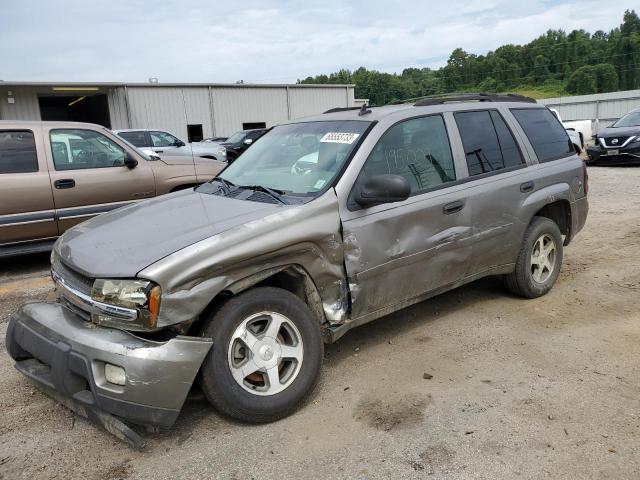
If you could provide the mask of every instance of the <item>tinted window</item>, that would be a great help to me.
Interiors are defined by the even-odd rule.
[[[149,143],[146,132],[142,131],[136,131],[132,132],[121,132],[117,134],[123,138],[136,147],[146,147],[150,146]]]
[[[406,178],[411,186],[411,195],[443,185],[456,179],[453,160],[446,128],[442,117],[438,115],[412,119],[397,124],[389,129],[381,138],[368,158],[358,181],[360,183],[373,176],[384,174],[393,174],[400,175]]]
[[[524,131],[533,147],[540,163],[564,157],[573,153],[572,146],[565,129],[553,114],[547,109],[515,109],[511,111]]]
[[[495,111],[456,112],[455,117],[464,147],[470,177],[524,164],[523,159],[514,138],[499,113]]]
[[[28,131],[0,131],[0,174],[13,173],[25,173],[38,171],[38,167],[36,149],[33,132]]]
[[[114,167],[123,166],[125,158],[125,150],[106,136],[91,130],[74,129],[62,130],[51,130],[50,138],[55,170],[67,170]]]
[[[156,131],[154,132],[150,132],[151,140],[154,147],[168,147],[175,146],[178,141],[178,139],[172,135],[165,132],[160,132]]]

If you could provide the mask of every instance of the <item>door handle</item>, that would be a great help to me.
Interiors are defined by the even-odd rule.
[[[533,190],[535,186],[535,183],[532,181],[527,181],[529,182],[525,182],[520,185],[520,191],[524,193],[529,192]]]
[[[59,179],[61,180],[56,180],[54,183],[55,188],[60,189],[65,189],[74,188],[75,186],[75,180],[73,179]]]
[[[163,153],[163,150],[156,150],[156,153]]]
[[[443,209],[443,213],[446,214],[450,214],[455,213],[461,211],[464,206],[464,202],[462,201],[455,201],[444,205]]]

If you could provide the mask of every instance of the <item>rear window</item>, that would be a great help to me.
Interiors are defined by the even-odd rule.
[[[137,132],[119,132],[118,135],[136,147],[145,147],[149,146],[148,144],[146,132],[142,131]]]
[[[525,133],[533,147],[538,158],[538,162],[545,162],[568,156],[573,153],[571,142],[564,128],[552,112],[547,109],[513,109],[511,111]]]
[[[26,173],[38,171],[38,166],[35,142],[33,133],[30,131],[6,131],[0,131],[0,174],[15,173]]]
[[[473,111],[469,112],[459,112],[454,114],[463,143],[469,174],[473,176],[521,166],[524,162],[513,136],[497,111]]]

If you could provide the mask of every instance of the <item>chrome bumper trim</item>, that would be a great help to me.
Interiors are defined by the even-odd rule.
[[[90,296],[83,293],[67,284],[64,279],[52,269],[52,276],[60,295],[65,299],[77,307],[89,313],[99,314],[123,320],[130,321],[136,320],[138,316],[137,310],[103,303],[93,300]]]

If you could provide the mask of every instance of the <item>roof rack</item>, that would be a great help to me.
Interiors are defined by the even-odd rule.
[[[452,102],[465,102],[469,101],[486,102],[512,102],[533,103],[537,103],[535,99],[518,94],[505,93],[501,94],[487,93],[455,93],[453,94],[448,94],[425,97],[414,103],[414,106],[422,106],[437,105]]]
[[[333,108],[323,112],[323,114],[327,114],[332,113],[347,111],[355,110],[359,110],[362,108],[360,107],[336,107],[338,108]]]

